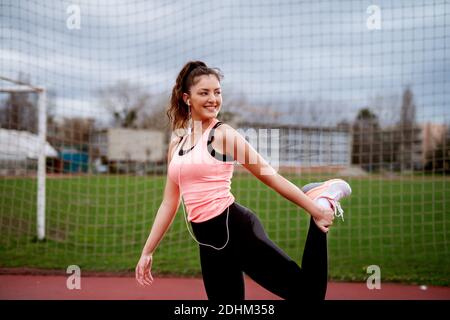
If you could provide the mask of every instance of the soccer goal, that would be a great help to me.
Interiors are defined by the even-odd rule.
[[[12,120],[6,128],[0,129],[2,151],[0,154],[0,158],[3,168],[0,167],[6,176],[13,171],[13,176],[17,173],[29,173],[28,170],[22,171],[15,171],[17,164],[24,160],[25,164],[30,158],[37,160],[37,173],[34,174],[37,180],[37,209],[36,213],[37,239],[41,241],[45,239],[45,210],[46,189],[45,185],[46,181],[46,137],[47,133],[46,110],[46,89],[41,86],[37,86],[17,80],[12,79],[0,75],[0,94],[10,94],[10,109],[5,110],[5,113],[12,113]],[[18,112],[15,107],[20,105],[20,98],[17,99],[17,96],[31,93],[37,95],[37,135],[22,129],[26,129],[18,123],[20,121],[14,121]],[[29,168],[26,164],[25,169]],[[10,167],[8,164],[14,164]]]

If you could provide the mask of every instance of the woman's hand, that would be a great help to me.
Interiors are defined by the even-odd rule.
[[[147,255],[143,254],[144,255],[141,255],[140,259],[136,267],[135,273],[137,282],[142,286],[151,285],[153,281],[153,278],[151,274],[152,259],[152,255],[151,254]]]
[[[329,231],[329,227],[333,224],[334,216],[335,218],[334,211],[330,208],[326,208],[319,206],[320,214],[316,216],[313,216],[313,219],[316,224],[322,232],[326,233]]]

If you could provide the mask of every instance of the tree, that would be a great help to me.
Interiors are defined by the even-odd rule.
[[[37,133],[38,129],[37,125],[38,123],[37,94],[30,92],[11,92],[3,104],[1,112],[2,113],[1,122],[1,127],[7,129],[14,130],[27,131],[33,133]],[[29,83],[29,79],[23,79],[26,77],[22,74],[19,74],[19,81],[23,83]]]
[[[400,165],[401,170],[409,170],[414,168],[414,161],[413,156],[414,152],[415,144],[418,139],[418,134],[420,134],[415,122],[416,114],[416,107],[414,103],[413,92],[408,86],[403,93],[401,111],[401,115],[399,124],[400,138],[400,142],[398,150]]]
[[[380,169],[381,161],[381,133],[378,118],[369,108],[363,108],[358,113],[353,126],[352,163],[359,165],[366,170],[371,171],[375,171]]]
[[[401,110],[401,117],[400,124],[403,126],[412,126],[415,124],[416,112],[416,105],[415,107],[414,100],[412,90],[408,87],[404,90],[403,94]]]
[[[59,129],[59,137],[62,145],[69,146],[83,150],[87,148],[91,140],[91,136],[95,129],[95,119],[87,118],[64,118],[63,122]]]
[[[136,122],[136,126],[143,129],[152,129],[162,131],[169,131],[169,125],[168,120],[166,114],[166,109],[167,107],[163,104],[159,105],[155,105],[151,107],[151,111],[147,113],[143,114],[139,121]]]
[[[116,84],[98,91],[102,105],[112,114],[114,121],[114,127],[131,128],[138,128],[139,126],[138,122],[142,115],[142,111],[149,107],[151,97],[149,93],[145,92],[140,86],[131,84],[126,81],[120,81]]]

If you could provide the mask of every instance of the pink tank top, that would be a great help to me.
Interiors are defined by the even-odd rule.
[[[173,155],[168,168],[168,175],[171,180],[179,186],[187,211],[188,221],[197,222],[203,222],[221,214],[226,208],[234,202],[235,198],[231,192],[231,180],[234,169],[234,161],[221,161],[209,153],[208,148],[208,137],[211,130],[218,120],[214,119],[191,150],[181,150],[186,154],[180,155],[179,152],[186,138],[179,143]]]

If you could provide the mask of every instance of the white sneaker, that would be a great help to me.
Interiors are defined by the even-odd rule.
[[[336,217],[340,217],[344,220],[343,214],[344,212],[339,202],[341,199],[350,195],[352,191],[350,185],[345,181],[341,179],[332,179],[324,182],[316,183],[312,183],[308,184],[301,188],[303,192],[313,200],[316,200],[320,198],[326,198],[330,203],[334,210]]]

